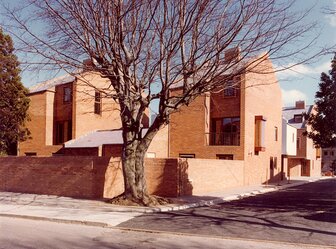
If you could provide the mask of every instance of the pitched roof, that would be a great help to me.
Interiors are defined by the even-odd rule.
[[[113,144],[117,145],[118,144],[123,144],[122,132],[121,128],[116,130],[97,130],[86,134],[76,139],[74,139],[64,143],[64,147],[67,148],[93,148],[98,147],[102,145]],[[143,129],[142,132],[143,137],[146,133],[148,129]]]
[[[312,110],[313,106],[314,105],[306,105],[305,108],[298,109],[295,107],[284,107],[282,113],[283,118],[285,118],[290,125],[298,129],[300,129],[305,128],[306,124],[306,122],[303,117],[302,122],[299,123],[295,122],[294,121],[294,115],[300,115],[304,113],[310,114]]]
[[[37,84],[29,88],[29,92],[31,93],[35,93],[48,90],[55,86],[64,84],[69,83],[74,81],[76,77],[72,75],[68,74],[48,80]]]

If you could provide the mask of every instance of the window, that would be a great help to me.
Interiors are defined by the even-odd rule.
[[[25,156],[37,156],[37,153],[35,152],[25,152]]]
[[[216,119],[212,119],[212,123],[211,128],[212,130],[210,140],[210,145],[218,145],[235,146],[239,146],[240,144],[240,117],[226,117],[224,118]]]
[[[298,114],[300,115],[294,115],[294,122],[297,123],[302,123],[303,122],[303,118],[302,114]]]
[[[227,83],[226,87],[225,85],[224,93],[224,97],[235,97],[236,95],[236,88],[234,86],[234,82],[233,80],[229,80]]]
[[[95,93],[94,109],[94,113],[97,114],[101,114],[101,93],[97,91]]]
[[[278,127],[275,127],[275,131],[274,129],[275,135],[275,141],[278,141]]]
[[[63,143],[72,139],[72,122],[73,121],[70,120],[66,121],[56,122],[56,145],[63,144]]]
[[[179,157],[182,158],[195,158],[195,154],[179,154]]]
[[[300,149],[301,145],[300,147],[300,138],[297,138],[297,149]]]
[[[333,156],[334,156],[334,151],[330,151],[330,155]]]
[[[57,122],[56,125],[56,144],[60,144],[64,143],[64,123],[62,122]]]
[[[71,92],[71,88],[69,87],[64,87],[63,90],[63,101],[64,103],[69,102],[71,102],[71,94],[72,96]]]
[[[233,160],[233,154],[216,154],[216,159],[225,160]]]
[[[327,156],[328,155],[328,151],[324,151],[324,156]]]
[[[255,116],[255,152],[264,151],[265,151],[265,137],[266,121],[266,117],[259,115],[260,116]]]
[[[292,143],[296,142],[295,141],[294,138],[295,140],[295,135],[296,134],[292,133]]]

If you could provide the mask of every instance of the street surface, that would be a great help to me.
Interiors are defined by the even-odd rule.
[[[291,243],[336,246],[336,179],[323,180],[274,192],[247,198],[214,206],[189,209],[181,211],[143,215],[128,221],[120,224],[119,227],[129,227],[150,230],[154,230],[176,232],[196,235],[225,237],[271,241],[287,242]]]
[[[212,206],[164,213],[136,214],[141,215],[134,218],[134,214],[127,215],[130,220],[126,219],[127,208],[121,219],[115,216],[115,211],[109,218],[111,224],[120,224],[116,227],[101,227],[99,222],[95,225],[69,224],[73,221],[64,219],[60,222],[53,222],[45,220],[35,220],[33,215],[23,219],[24,215],[19,218],[0,216],[0,249],[64,248],[68,249],[81,248],[195,248],[260,249],[336,248],[336,178],[328,179],[293,187],[278,191]],[[67,215],[76,217],[90,214],[87,210],[78,208],[70,209],[65,208],[70,200],[62,201],[63,208],[58,207],[56,215],[48,210],[53,206],[48,206],[49,202],[41,201],[46,204],[44,213],[47,217],[56,218],[64,212],[71,212]],[[19,210],[28,205],[30,211],[26,214],[36,214],[30,210],[35,210],[36,206],[29,203],[15,206],[15,210]],[[97,212],[107,212],[104,206],[93,204],[91,208]],[[12,207],[5,199],[4,208]],[[40,219],[43,215],[36,215],[36,219]]]
[[[252,241],[206,237],[184,235],[180,235],[165,233],[151,233],[135,231],[125,231],[118,229],[105,228],[82,225],[67,224],[44,221],[37,221],[25,219],[9,218],[0,217],[0,249],[80,249],[105,249],[109,248],[128,249],[151,249],[158,248],[163,249],[188,248],[205,249],[203,248],[226,249],[295,249],[302,248],[291,244],[278,243],[261,241]],[[321,247],[312,247],[308,246],[304,249],[316,249]]]

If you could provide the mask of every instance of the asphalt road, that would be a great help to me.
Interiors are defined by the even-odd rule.
[[[308,244],[322,246],[336,246],[336,178],[333,178],[290,188],[283,190],[261,195],[251,197],[214,206],[188,209],[186,210],[173,212],[142,215],[126,222],[120,224],[119,227],[131,228],[160,231],[166,231],[187,234],[211,236],[218,236],[224,238],[235,238],[294,243],[303,247]]]
[[[109,248],[128,249],[153,249],[158,248],[163,249],[188,248],[202,249],[206,248],[219,249],[294,249],[302,248],[307,249],[318,249],[315,247],[298,247],[292,244],[277,243],[261,241],[217,238],[211,237],[181,235],[166,233],[152,233],[137,231],[127,231],[123,230],[82,225],[69,224],[14,218],[0,217],[0,249],[105,249]]]

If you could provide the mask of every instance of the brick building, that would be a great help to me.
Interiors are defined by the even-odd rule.
[[[304,135],[304,131],[311,131],[311,127],[307,123],[304,117],[304,113],[310,114],[315,111],[313,105],[305,105],[305,101],[296,101],[295,106],[291,107],[287,107],[283,108],[283,117],[286,121],[286,122],[297,130],[296,145],[296,153],[292,154],[284,155],[283,161],[283,165],[288,168],[288,172],[287,172],[289,176],[321,176],[321,150],[313,145],[313,140]]]
[[[247,69],[240,75],[232,79],[232,87],[217,90],[197,97],[188,107],[184,107],[172,115],[169,127],[169,157],[176,157],[202,158],[211,159],[239,160],[244,162],[244,184],[256,184],[278,179],[284,174],[285,170],[281,171],[280,165],[281,155],[281,131],[282,127],[281,112],[282,108],[281,91],[270,60],[266,58],[251,70]],[[178,87],[173,91],[179,91]]]
[[[72,139],[78,138],[96,130],[121,129],[121,123],[118,106],[111,98],[104,98],[98,89],[107,89],[110,84],[104,79],[97,74],[89,72],[84,72],[74,75],[67,75],[50,80],[36,85],[30,88],[29,97],[31,101],[29,110],[30,120],[27,124],[28,129],[30,130],[32,139],[19,143],[18,156],[26,155],[49,156],[60,151],[64,143]],[[148,127],[149,120],[147,115],[144,120],[144,127]]]

